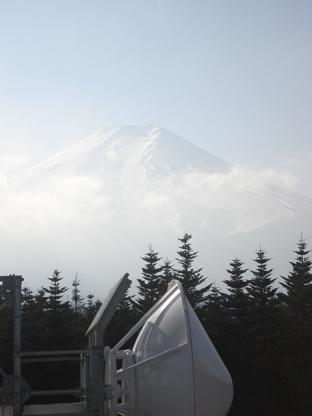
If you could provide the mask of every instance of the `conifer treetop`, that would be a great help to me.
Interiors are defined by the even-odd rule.
[[[202,274],[202,268],[194,269],[192,264],[198,255],[198,252],[194,251],[191,244],[192,235],[186,232],[183,237],[178,239],[181,243],[181,244],[177,252],[178,256],[176,259],[180,267],[175,270],[175,276],[181,283],[188,299],[194,308],[200,308],[208,300],[208,293],[211,287],[211,284],[200,286],[207,280]]]
[[[242,324],[242,321],[246,319],[247,310],[248,306],[248,300],[246,290],[248,284],[248,280],[244,276],[248,269],[243,268],[244,263],[238,258],[236,256],[230,263],[230,267],[226,270],[229,275],[229,278],[222,281],[226,284],[228,292],[222,294],[224,303],[224,307],[228,315],[232,320],[238,324]]]
[[[138,288],[138,298],[136,302],[138,308],[141,313],[147,312],[162,295],[162,289],[161,285],[162,279],[161,274],[163,270],[163,266],[159,264],[161,257],[159,257],[159,253],[153,249],[153,248],[150,244],[148,252],[141,258],[144,262],[142,268],[142,272],[141,277],[137,279],[138,283],[137,290]]]
[[[256,252],[256,257],[254,260],[256,264],[256,269],[251,271],[253,276],[249,281],[249,284],[247,289],[253,308],[257,307],[264,308],[272,307],[277,305],[277,300],[275,296],[278,288],[274,288],[273,285],[276,279],[271,277],[272,275],[273,269],[268,267],[268,263],[271,259],[266,256],[266,251],[260,247]]]
[[[281,284],[286,290],[286,294],[283,294],[283,298],[289,306],[295,309],[302,309],[309,303],[311,303],[310,297],[312,289],[312,275],[311,271],[312,263],[309,256],[310,252],[307,248],[307,242],[301,237],[297,244],[297,249],[293,251],[296,255],[295,261],[291,261],[292,270],[287,277],[282,277],[283,281]]]
[[[55,269],[52,274],[53,275],[47,279],[52,283],[48,286],[48,288],[43,287],[42,289],[44,294],[47,296],[48,303],[50,308],[52,309],[60,307],[62,303],[62,299],[64,295],[64,293],[69,289],[60,284],[63,278],[62,276],[61,278],[61,271],[57,269]]]

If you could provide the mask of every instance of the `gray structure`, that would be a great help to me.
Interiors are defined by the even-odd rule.
[[[125,274],[116,284],[109,294],[94,318],[86,334],[88,338],[88,348],[83,350],[47,351],[21,352],[21,288],[23,277],[14,275],[6,276],[0,276],[0,312],[5,305],[11,304],[14,322],[13,375],[7,375],[0,365],[0,377],[2,384],[0,383],[0,416],[15,416],[48,414],[63,415],[70,415],[83,414],[83,416],[104,416],[104,407],[103,403],[104,397],[104,332],[115,311],[131,284],[128,274]],[[78,361],[80,365],[80,388],[45,390],[32,390],[23,379],[21,370],[22,364],[46,362],[65,362],[68,361]],[[52,396],[75,395],[81,398],[81,403],[64,403],[44,405],[23,405],[29,397]]]
[[[14,416],[52,415],[57,416],[175,416],[226,416],[233,398],[233,389],[231,377],[223,362],[185,296],[181,283],[175,280],[170,283],[167,291],[112,349],[105,347],[104,332],[120,302],[131,284],[127,273],[116,283],[96,315],[86,333],[89,342],[87,350],[20,352],[20,300],[21,276],[9,276],[4,286],[9,288],[6,297],[13,293],[15,298],[14,305],[15,330],[14,369],[13,379],[4,374],[5,381],[0,394],[0,402],[4,399],[14,407]],[[79,389],[40,391],[30,391],[26,383],[22,383],[21,370],[21,360],[25,362],[62,361],[79,360],[80,366],[81,385]],[[81,399],[80,403],[61,403],[45,405],[22,405],[29,396],[63,395],[78,395]],[[132,350],[120,349],[139,331]],[[8,411],[11,407],[6,405],[7,414],[2,416],[11,416]]]
[[[82,384],[86,389],[87,406],[94,412],[96,412],[99,416],[103,416],[104,408],[103,404],[104,392],[104,339],[103,335],[105,330],[120,302],[122,300],[131,284],[131,280],[127,277],[130,275],[126,273],[116,284],[111,290],[93,320],[86,333],[88,340],[89,347],[86,356],[85,363],[82,368]]]
[[[22,395],[21,356],[21,288],[23,279],[22,276],[11,275],[9,276],[0,276],[0,296],[2,307],[7,303],[11,303],[13,306],[13,367],[13,378],[6,376],[2,368],[3,380],[4,378],[1,397],[3,396],[5,402],[13,402],[14,416],[20,416],[22,409]],[[12,386],[13,395],[11,395],[10,391],[7,387],[9,382]]]

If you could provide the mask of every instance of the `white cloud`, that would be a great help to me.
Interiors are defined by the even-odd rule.
[[[29,165],[30,161],[30,157],[29,155],[19,154],[2,154],[4,155],[0,155],[0,172],[1,172],[8,175],[13,175],[18,173],[24,169]]]
[[[247,170],[240,167],[235,167],[229,173],[213,174],[193,173],[156,182],[144,195],[139,205],[142,215],[146,209],[152,212],[163,212],[162,216],[167,220],[171,217],[176,219],[178,213],[181,224],[193,221],[208,226],[218,222],[224,234],[238,232],[249,231],[269,223],[275,222],[293,215],[298,202],[294,193],[296,181],[293,176],[286,174],[281,174],[272,170],[257,171]]]
[[[78,228],[86,224],[110,221],[114,218],[117,223],[119,217],[127,218],[130,224],[133,216],[142,224],[152,216],[158,223],[169,224],[181,230],[185,223],[196,223],[206,227],[211,222],[219,222],[224,234],[246,231],[292,216],[300,202],[295,193],[296,180],[292,175],[278,173],[273,170],[254,171],[236,167],[227,173],[217,174],[189,173],[184,175],[161,178],[139,178],[137,183],[131,182],[134,197],[130,200],[123,184],[120,188],[118,180],[114,185],[95,175],[84,175],[54,176],[47,186],[36,189],[20,189],[12,187],[5,175],[1,176],[1,209],[0,227],[12,229],[27,226],[53,230],[55,224],[77,223]]]
[[[198,240],[205,247],[210,242],[220,241],[224,245],[226,240],[237,233],[254,231],[268,225],[283,224],[296,216],[296,211],[302,209],[302,202],[296,194],[296,180],[292,175],[279,173],[273,170],[255,171],[236,166],[230,172],[217,174],[192,173],[183,175],[160,178],[141,177],[130,184],[135,196],[130,200],[124,183],[99,175],[55,175],[53,179],[36,188],[28,187],[19,188],[12,184],[4,174],[0,174],[0,225],[2,244],[0,248],[4,259],[2,267],[9,267],[9,272],[28,273],[38,286],[40,270],[47,274],[51,268],[60,267],[73,273],[78,269],[83,274],[92,274],[87,284],[95,287],[110,286],[109,282],[97,281],[100,272],[110,276],[131,269],[139,270],[140,258],[149,243],[155,243],[165,254],[175,242],[176,237],[186,230],[196,233]],[[226,251],[225,256],[235,255]]]

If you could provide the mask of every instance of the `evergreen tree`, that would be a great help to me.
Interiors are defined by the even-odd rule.
[[[276,294],[277,290],[273,285],[276,279],[271,277],[273,269],[267,267],[270,260],[266,255],[265,251],[260,248],[256,253],[256,257],[254,261],[256,262],[256,269],[252,271],[253,276],[249,281],[247,289],[249,297],[249,336],[252,352],[253,360],[263,369],[267,370],[270,360],[273,355],[275,342],[280,336],[279,328],[280,324],[279,319],[279,301]]]
[[[190,242],[192,235],[185,233],[183,237],[178,239],[182,243],[177,253],[179,257],[176,259],[180,267],[175,270],[175,277],[181,282],[186,295],[192,306],[196,309],[202,307],[207,299],[211,284],[203,286],[201,286],[206,280],[202,273],[202,268],[196,269],[193,268],[193,263],[199,254],[193,250]]]
[[[230,278],[223,281],[227,287],[228,293],[223,295],[225,301],[225,305],[230,314],[233,321],[241,321],[245,317],[246,313],[247,298],[246,289],[248,282],[245,278],[244,275],[248,269],[243,269],[244,263],[237,257],[232,260],[230,264],[230,268],[226,270],[230,276]]]
[[[47,311],[48,309],[48,302],[45,289],[43,288],[39,288],[35,296],[35,301],[37,306],[41,313],[43,313]]]
[[[174,270],[171,261],[168,259],[166,259],[163,263],[163,269],[161,274],[160,289],[161,295],[163,295],[167,291],[169,283],[174,279]]]
[[[25,285],[22,289],[22,294],[21,303],[22,311],[24,311],[33,306],[35,300],[34,297],[32,290],[26,286]]]
[[[311,269],[312,265],[305,240],[301,237],[297,245],[295,260],[290,262],[292,269],[287,277],[282,277],[283,280],[282,285],[286,291],[281,296],[284,307],[284,320],[285,322],[283,334],[284,346],[283,362],[284,376],[288,381],[290,387],[287,394],[292,398],[292,404],[298,415],[304,415],[308,412],[312,412],[311,400],[312,390],[312,356],[311,352],[312,338],[312,278]]]
[[[50,282],[50,284],[48,288],[43,288],[44,293],[46,294],[47,300],[47,305],[50,311],[59,311],[62,307],[62,300],[65,293],[68,289],[65,287],[60,285],[63,278],[61,276],[61,271],[57,269],[55,269],[51,277],[47,278]]]
[[[273,288],[272,286],[276,280],[271,277],[273,269],[268,269],[267,265],[270,259],[266,257],[265,251],[261,248],[256,251],[256,257],[254,261],[258,264],[256,270],[252,270],[253,278],[249,279],[249,284],[247,290],[251,301],[255,307],[261,310],[268,306],[272,304],[276,304],[276,294],[277,288]]]
[[[83,301],[83,297],[81,296],[80,285],[80,281],[78,277],[78,273],[76,273],[75,277],[72,283],[72,295],[71,299],[73,304],[75,316],[79,316],[78,315],[81,310],[82,305]]]
[[[47,314],[47,347],[50,349],[67,349],[71,347],[73,341],[72,336],[72,315],[70,305],[68,301],[64,302],[63,299],[65,293],[68,289],[64,286],[61,285],[62,280],[61,273],[58,269],[55,269],[51,277],[49,278],[50,284],[47,288],[43,287],[43,292],[46,296]]]
[[[48,330],[48,301],[46,295],[46,293],[42,287],[35,293],[34,298],[34,304],[31,312],[28,308],[29,314],[29,326],[32,326],[31,331],[34,335],[27,346],[27,349],[31,351],[34,350],[43,350],[47,348]],[[23,326],[22,329],[23,332]]]
[[[218,351],[222,353],[223,351],[224,338],[225,334],[224,321],[223,295],[219,287],[218,288],[214,282],[211,287],[204,306],[199,312],[199,317],[206,330],[213,342],[217,346]]]
[[[80,281],[78,277],[78,273],[76,273],[75,277],[72,283],[72,297],[71,297],[73,308],[73,325],[72,330],[73,342],[77,345],[84,345],[85,337],[84,339],[85,334],[84,327],[82,324],[83,320],[85,320],[85,317],[83,313],[83,297],[81,296],[80,285]]]
[[[93,293],[89,293],[86,298],[87,300],[86,304],[83,305],[84,317],[83,322],[84,324],[83,335],[89,327],[97,312],[101,306],[101,302],[97,299],[95,302],[94,297]]]
[[[22,320],[21,324],[22,332],[22,350],[26,351],[34,349],[34,341],[36,338],[36,323],[34,321],[34,317],[36,309],[36,304],[35,297],[30,289],[25,285],[22,290],[21,315]]]
[[[86,318],[87,316],[88,326],[92,321],[92,320],[95,315],[96,311],[96,307],[94,301],[94,295],[90,293],[87,296],[87,304],[85,308]]]
[[[148,252],[141,258],[145,263],[142,268],[142,277],[137,279],[138,281],[138,294],[139,296],[136,302],[139,312],[143,314],[147,312],[155,303],[161,296],[162,292],[161,281],[162,279],[161,274],[163,270],[163,266],[159,265],[160,258],[158,253],[150,246]]]
[[[246,336],[246,324],[248,312],[248,300],[246,290],[248,283],[244,276],[247,270],[243,268],[244,263],[237,257],[230,262],[230,267],[226,272],[230,275],[229,279],[224,280],[228,292],[223,294],[223,305],[228,327],[228,334],[230,338],[229,345],[233,354],[239,358],[243,356],[244,343]]]
[[[290,262],[292,270],[287,277],[282,277],[283,281],[281,284],[287,292],[281,296],[287,305],[290,311],[303,317],[310,308],[312,304],[312,298],[311,294],[312,284],[312,276],[311,269],[312,263],[309,257],[310,252],[307,248],[305,240],[301,237],[297,246],[297,250],[294,251],[296,255],[295,261]]]

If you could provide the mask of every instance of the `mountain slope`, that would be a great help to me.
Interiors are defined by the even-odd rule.
[[[82,140],[18,175],[15,179],[16,182],[25,185],[35,186],[56,175],[71,175],[76,174],[83,175],[90,174],[114,176],[128,177],[143,173],[149,177],[160,177],[169,175],[182,174],[194,171],[200,171],[210,173],[222,172],[229,169],[230,165],[204,150],[167,130],[157,127],[143,128],[131,126],[98,130],[87,136]]]

